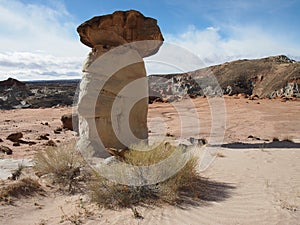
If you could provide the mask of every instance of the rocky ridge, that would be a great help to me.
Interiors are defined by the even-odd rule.
[[[8,78],[8,79],[0,82],[0,109],[11,110],[9,109],[28,108],[49,108],[59,106],[71,106],[76,98],[76,90],[80,80],[47,81],[43,81],[21,82],[17,80],[12,78]]]
[[[149,102],[160,101],[159,102],[180,100],[186,96],[193,97],[223,95],[221,94],[234,95],[243,94],[247,96],[255,95],[260,98],[274,98],[281,97],[285,98],[300,97],[300,63],[285,56],[281,55],[261,59],[247,60],[239,60],[205,68],[191,72],[182,74],[152,75],[148,76],[149,86]],[[0,109],[33,108],[64,106],[70,106],[76,102],[76,92],[80,80],[48,81],[20,82],[12,78],[0,82]],[[212,81],[208,78],[212,73],[217,79],[219,86],[216,83],[208,84]]]
[[[155,95],[157,100],[171,101],[178,100],[187,95],[191,97],[204,96],[220,96],[224,94],[233,95],[243,94],[246,96],[256,96],[259,98],[268,98],[285,97],[287,98],[300,97],[300,62],[290,59],[287,56],[281,55],[279,56],[274,56],[261,59],[247,60],[247,59],[230,62],[182,74],[154,75],[149,76],[149,87]]]

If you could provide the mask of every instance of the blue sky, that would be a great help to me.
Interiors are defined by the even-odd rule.
[[[11,76],[22,80],[80,78],[81,74],[81,65],[88,52],[89,48],[80,43],[76,28],[80,24],[94,16],[111,13],[117,10],[135,9],[140,11],[146,16],[156,18],[167,43],[173,44],[183,48],[198,56],[206,66],[242,58],[258,58],[272,55],[285,54],[298,60],[300,59],[300,31],[298,21],[300,21],[300,0],[294,0],[200,0],[75,0],[0,0],[0,81]],[[153,70],[150,64],[146,64],[149,73],[158,73],[166,71]]]

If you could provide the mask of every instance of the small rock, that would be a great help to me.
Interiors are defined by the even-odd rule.
[[[45,134],[40,135],[37,139],[40,140],[49,140],[48,136],[50,135],[47,133]]]
[[[279,138],[275,137],[274,137],[272,141],[275,142],[279,142],[280,141]]]
[[[28,144],[29,146],[34,145],[37,143],[33,141],[31,141],[19,140],[18,142],[22,144]]]
[[[60,134],[62,130],[62,129],[63,128],[59,127],[55,129],[54,132],[56,134]]]
[[[3,141],[0,137],[0,142],[4,142]]]
[[[249,134],[248,139],[261,140],[259,137],[256,137],[252,135],[250,135]]]
[[[239,93],[237,96],[240,98],[248,98],[249,96],[247,94],[243,93]]]
[[[61,117],[62,125],[63,123],[62,127],[65,129],[66,129],[78,132],[78,116],[77,114],[73,114],[69,113],[71,114],[66,114]]]
[[[259,96],[257,95],[252,94],[248,99],[251,100],[258,100],[259,98]]]
[[[192,144],[196,143],[195,142],[195,138],[194,137],[190,137],[189,140],[191,143]]]
[[[16,132],[18,133],[13,133],[8,136],[7,139],[13,142],[18,142],[23,136],[24,135],[20,132]]]
[[[1,145],[0,147],[0,151],[7,154],[7,155],[11,155],[12,153],[12,151],[9,147]]]
[[[45,144],[46,146],[50,146],[55,147],[58,145],[52,140],[50,140],[46,143]]]
[[[174,137],[174,135],[173,135],[168,132],[166,134],[167,137]]]
[[[205,145],[209,142],[204,138],[200,138],[199,140],[198,138],[198,145]]]
[[[13,146],[20,146],[20,142],[15,142],[14,141]]]

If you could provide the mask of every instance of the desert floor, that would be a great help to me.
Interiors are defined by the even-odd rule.
[[[144,219],[135,219],[131,210],[127,209],[117,211],[100,209],[88,202],[85,194],[64,195],[56,191],[56,187],[46,186],[47,194],[18,199],[12,204],[0,204],[0,224],[131,224],[260,224],[300,224],[300,122],[299,118],[300,106],[300,101],[262,100],[256,100],[252,101],[244,98],[225,97],[208,99],[200,98],[170,104],[164,103],[156,103],[149,106],[149,120],[150,140],[156,139],[167,133],[182,142],[186,142],[190,137],[207,139],[209,144],[215,148],[208,162],[200,161],[206,163],[205,168],[200,165],[201,175],[209,180],[203,180],[203,195],[198,204],[190,204],[180,207],[171,206],[155,207],[137,207],[138,212],[142,215]],[[64,114],[72,111],[72,108],[64,108],[40,109],[28,109],[8,111],[0,111],[0,137],[4,142],[0,143],[13,149],[13,155],[0,154],[0,167],[2,183],[6,183],[5,178],[18,163],[26,161],[30,166],[30,160],[35,152],[43,150],[47,141],[36,139],[42,134],[48,133],[50,139],[59,145],[77,137],[73,131],[63,131],[59,134],[54,134],[53,130],[60,126],[60,117]],[[7,135],[20,130],[24,135],[23,139],[38,142],[31,146],[24,144],[18,147],[12,146],[12,142],[6,140]],[[200,158],[204,160],[209,149],[209,145],[195,149]],[[277,138],[282,141],[272,142],[273,138]]]

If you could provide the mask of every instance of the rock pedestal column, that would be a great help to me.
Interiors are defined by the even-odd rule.
[[[108,148],[123,149],[142,140],[147,140],[148,136],[147,122],[148,100],[148,87],[143,57],[155,54],[158,50],[162,43],[163,39],[155,19],[145,17],[139,12],[131,10],[124,12],[118,11],[112,14],[94,18],[84,23],[77,28],[82,42],[93,48],[84,64],[83,69],[83,77],[80,85],[80,89],[78,105],[79,125],[79,130],[80,138],[78,142],[78,147],[80,151],[88,157],[107,157],[110,155],[103,149]]]

